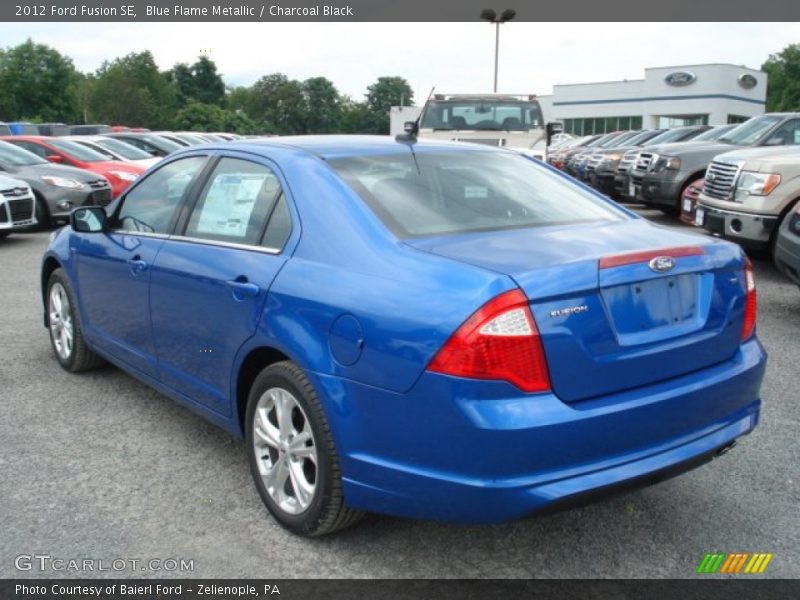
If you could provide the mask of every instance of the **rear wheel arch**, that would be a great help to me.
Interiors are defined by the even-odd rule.
[[[266,368],[273,364],[292,359],[284,353],[271,346],[261,346],[250,350],[243,360],[237,374],[235,391],[236,413],[238,420],[238,429],[243,437],[245,434],[245,428],[247,404],[250,390],[257,376]]]

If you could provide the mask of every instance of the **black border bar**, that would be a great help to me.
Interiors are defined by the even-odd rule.
[[[736,21],[743,22],[800,21],[800,3],[795,0],[678,0],[644,2],[640,0],[577,0],[540,2],[531,0],[3,0],[0,4],[0,21],[33,22],[267,22],[271,21],[392,22],[478,22],[481,11],[489,7],[500,11],[510,8],[516,11],[515,21],[544,22],[588,21],[593,22],[659,22],[713,22]]]
[[[302,579],[218,580],[162,579],[156,580],[50,579],[0,580],[0,597],[4,600],[87,600],[93,598],[103,600],[248,600],[270,598],[285,600],[365,600],[376,598],[383,600],[434,600],[438,599],[481,600],[526,598],[531,599],[588,599],[639,600],[645,598],[688,600],[730,600],[734,598],[781,600],[800,597],[800,580],[769,580],[743,575],[736,577],[699,576],[695,579],[677,580],[379,580],[316,580]],[[120,593],[123,584],[129,590],[139,588],[132,593]]]

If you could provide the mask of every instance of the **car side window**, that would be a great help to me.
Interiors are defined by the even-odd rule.
[[[20,141],[14,143],[23,149],[33,153],[42,158],[45,158],[50,155],[55,154],[46,148],[37,144],[30,143],[28,142]]]
[[[285,197],[281,194],[270,217],[262,242],[262,246],[276,250],[282,250],[291,233],[291,218],[288,206]]]
[[[263,235],[267,220],[272,212],[281,190],[280,183],[272,170],[263,165],[245,160],[230,158],[221,158],[208,180],[189,219],[185,234],[187,237],[243,244],[258,245]]]
[[[171,162],[146,177],[125,196],[117,216],[118,226],[120,230],[167,234],[174,215],[190,183],[206,162],[207,156],[194,156]]]
[[[800,119],[791,119],[782,125],[770,135],[767,141],[767,145],[800,145]]]

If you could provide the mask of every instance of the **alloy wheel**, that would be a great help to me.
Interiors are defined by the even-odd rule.
[[[312,504],[317,487],[317,470],[318,458],[315,440],[309,419],[294,395],[284,388],[274,387],[269,389],[259,398],[253,421],[253,449],[261,478],[270,497],[281,510],[294,516],[303,512]]]
[[[57,282],[51,286],[49,297],[49,328],[54,347],[57,353],[62,360],[68,360],[72,354],[74,330],[70,310],[69,298],[64,287],[61,283]]]

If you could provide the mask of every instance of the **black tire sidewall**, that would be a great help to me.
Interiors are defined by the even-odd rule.
[[[80,335],[80,329],[76,314],[76,306],[70,285],[66,277],[61,269],[57,269],[51,275],[48,281],[46,300],[46,308],[49,316],[51,290],[55,283],[60,283],[64,289],[69,302],[69,312],[73,327],[73,340],[71,352],[68,359],[63,359],[56,350],[49,321],[48,322],[48,332],[53,352],[59,363],[67,370],[72,370],[75,364],[78,347],[78,341],[77,337]]]
[[[260,496],[272,515],[291,531],[307,535],[313,535],[324,519],[330,507],[332,486],[333,488],[331,458],[328,448],[327,432],[321,421],[324,417],[318,403],[309,398],[293,369],[284,363],[279,363],[266,368],[256,377],[249,394],[246,416],[246,443],[249,463],[253,479]],[[317,452],[317,466],[315,495],[310,506],[300,514],[292,515],[279,508],[267,491],[259,471],[253,444],[253,427],[255,411],[259,399],[264,392],[273,387],[279,387],[285,389],[292,394],[301,406],[311,427]]]

